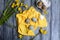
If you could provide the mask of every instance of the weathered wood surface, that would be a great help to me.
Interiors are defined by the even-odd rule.
[[[51,6],[48,10],[49,13],[46,15],[48,23],[48,27],[46,28],[48,32],[48,34],[44,35],[39,34],[34,40],[60,40],[60,0],[50,0],[51,2]],[[0,40],[21,40],[17,37],[17,33],[16,30],[17,32],[16,28],[12,28],[15,26],[11,27],[10,27],[6,24],[2,24],[4,25],[0,26]],[[4,8],[5,8],[6,2],[9,0],[0,0],[0,15],[1,15]],[[15,19],[15,13],[14,15],[10,17],[10,19],[5,23],[10,23],[16,26],[17,28],[16,23],[16,19],[15,21],[16,17]],[[30,5],[28,6],[34,5],[35,0],[25,0],[25,2],[23,3]],[[32,37],[28,37],[26,36],[22,39],[24,40],[28,40]]]

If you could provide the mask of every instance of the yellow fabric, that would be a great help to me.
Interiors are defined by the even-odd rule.
[[[34,7],[30,7],[29,9],[24,11],[22,14],[18,14],[16,15],[18,24],[18,32],[23,35],[32,36],[34,36],[35,35],[33,31],[34,30],[35,31],[36,30],[38,26],[44,28],[42,27],[46,27],[47,26],[47,22],[45,16],[43,20],[42,20],[39,18],[42,14],[40,12],[36,11]],[[28,23],[25,23],[25,21],[28,17],[30,19],[30,23],[26,24]],[[37,19],[37,22],[36,23],[31,20],[33,17]],[[29,28],[29,25],[33,25],[33,30],[29,30],[28,26]]]

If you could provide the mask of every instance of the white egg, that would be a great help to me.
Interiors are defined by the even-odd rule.
[[[43,3],[47,8],[50,7],[51,3],[49,0],[41,0]]]

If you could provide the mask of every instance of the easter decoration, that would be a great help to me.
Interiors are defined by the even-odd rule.
[[[8,2],[8,4],[5,10],[4,10],[2,15],[0,19],[0,25],[3,25],[14,13],[18,13],[16,15],[16,22],[18,23],[16,23],[18,27],[18,34],[19,32],[18,37],[21,38],[24,36],[36,36],[35,31],[38,29],[36,28],[40,28],[39,31],[39,33],[44,34],[48,33],[47,32],[45,28],[45,30],[42,29],[47,27],[47,24],[48,26],[47,20],[44,14],[43,16],[41,13],[42,12],[37,11],[34,6],[28,7],[28,5],[21,2],[21,0],[13,0],[15,1],[11,0]],[[41,0],[37,1],[37,7],[42,10],[45,14],[47,13],[47,9],[49,8],[51,4],[49,0]],[[23,11],[23,9],[24,8],[25,8],[27,9]],[[22,8],[22,7],[23,7],[23,8]]]
[[[18,32],[20,35],[19,36],[23,35],[28,36],[36,36],[35,32],[34,31],[38,28],[40,28],[39,32],[42,34],[46,34],[47,32],[48,31],[42,29],[45,28],[46,28],[48,24],[45,16],[40,13],[42,12],[38,12],[32,5],[29,9],[28,7],[28,10],[24,10],[22,14],[20,14],[20,13],[16,15],[17,21],[18,25],[17,23],[18,27]],[[47,8],[50,7],[50,2],[49,4],[47,0],[44,1],[42,0],[37,2],[37,7],[41,9],[42,9],[43,12],[46,13]],[[46,2],[47,2],[47,3],[46,4]]]

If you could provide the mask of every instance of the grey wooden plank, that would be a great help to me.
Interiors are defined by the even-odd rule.
[[[12,30],[14,29],[11,26],[7,25],[7,24],[12,24],[13,25],[13,22],[12,19],[13,19],[13,16],[10,17],[10,19],[4,24],[4,40],[13,40],[13,31]],[[8,23],[6,24],[6,23]]]
[[[51,13],[51,7],[46,11],[48,11],[48,15],[47,13],[46,17],[48,24],[48,26],[46,28],[47,34],[45,36],[43,33],[42,37],[43,35],[42,40],[50,40],[51,38],[50,39],[51,35],[51,16],[52,18]]]
[[[4,7],[4,1],[2,0],[0,0],[0,18],[3,11]],[[3,25],[0,25],[0,40],[3,40]]]
[[[59,24],[60,20],[59,19],[60,16],[59,13],[60,15],[59,10],[59,0],[52,0],[52,30],[51,28],[52,32],[51,36],[52,34],[51,39],[52,40],[60,40],[59,37]]]
[[[4,25],[4,40],[12,40],[12,28],[9,28],[5,23]]]
[[[60,38],[60,21],[59,23],[59,40]],[[60,6],[59,6],[59,14],[60,12]],[[60,14],[59,15],[59,21],[60,19]],[[59,3],[60,4],[60,1],[60,0],[59,1]]]
[[[7,25],[9,23],[13,25],[13,20],[12,22],[13,17],[12,15],[4,25],[4,40],[12,40],[13,36],[12,35],[12,28],[11,27]],[[10,0],[4,0],[4,5],[6,8],[6,3]],[[7,23],[7,24],[6,25],[6,23]]]
[[[28,6],[31,6],[31,0],[24,0],[24,4],[28,4]]]
[[[0,0],[0,12],[2,12],[4,8],[4,1],[2,0]]]
[[[3,40],[3,26],[0,26],[0,40]]]
[[[42,40],[42,34],[40,34],[36,36],[33,40]]]
[[[17,36],[18,32],[17,34],[17,28],[16,17],[16,13],[14,13],[13,18],[13,26],[14,24],[13,28],[12,32],[13,30],[12,35],[13,33],[12,37],[13,35],[13,40],[18,40],[18,34]]]

